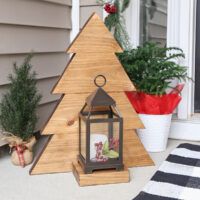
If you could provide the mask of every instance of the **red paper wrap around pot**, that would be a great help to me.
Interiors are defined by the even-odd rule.
[[[181,100],[180,92],[181,92],[184,86],[184,84],[180,84],[169,93],[161,96],[155,95],[151,95],[141,92],[134,91],[130,92],[125,92],[132,105],[138,114],[148,114],[157,115],[170,114],[174,111]]]

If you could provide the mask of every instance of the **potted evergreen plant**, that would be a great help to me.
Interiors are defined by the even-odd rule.
[[[36,122],[37,122],[36,109],[41,98],[41,96],[38,92],[36,86],[36,73],[31,71],[32,65],[31,67],[30,61],[33,55],[28,55],[25,59],[21,66],[18,67],[15,62],[14,67],[14,74],[9,76],[10,83],[9,90],[4,95],[0,104],[0,123],[3,135],[4,135],[4,140],[6,140],[12,150],[11,161],[16,165],[20,165],[23,167],[26,165],[31,163],[33,159],[32,147],[35,143],[34,133]]]
[[[158,152],[166,149],[167,142],[170,128],[172,113],[177,106],[181,99],[180,93],[183,87],[183,85],[178,84],[174,85],[175,80],[184,81],[188,78],[186,67],[180,65],[175,62],[175,59],[185,58],[181,49],[177,48],[171,48],[161,47],[157,44],[147,42],[143,46],[118,54],[118,56],[128,75],[136,87],[136,92],[126,92],[127,96],[138,113],[146,129],[138,129],[137,132],[142,142],[148,151],[153,152]]]

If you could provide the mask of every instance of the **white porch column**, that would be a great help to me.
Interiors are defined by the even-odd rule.
[[[70,41],[72,42],[75,38],[78,33],[79,33],[80,26],[79,22],[80,24],[80,5],[79,0],[72,0],[72,7],[71,11],[72,27],[70,35]]]
[[[194,51],[195,45],[195,25],[196,19],[195,21],[196,16],[195,12],[196,6],[196,0],[168,0],[168,13],[167,36],[167,46],[173,46],[181,48],[185,54],[185,59],[181,61],[181,65],[187,66],[188,70],[188,76],[193,78],[194,70],[194,61],[195,49]],[[193,84],[190,80],[185,85],[184,91],[183,89],[182,94],[182,100],[178,108],[178,119],[184,119],[188,120],[193,112],[193,98],[194,94],[193,89]]]
[[[195,68],[195,54],[196,18],[196,0],[168,0],[168,28],[167,26],[168,31],[167,36],[168,46],[175,46],[179,47],[184,51],[185,55],[185,59],[181,61],[180,65],[181,64],[187,67],[188,76],[194,78]],[[189,80],[186,84],[184,89],[182,93],[182,101],[178,107],[177,118],[172,121],[172,125],[171,129],[170,138],[189,140],[193,140],[200,141],[200,136],[199,132],[200,128],[200,119],[191,116],[194,114],[194,84]]]

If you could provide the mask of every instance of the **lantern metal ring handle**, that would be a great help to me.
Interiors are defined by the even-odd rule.
[[[94,80],[94,83],[97,87],[101,87],[105,86],[107,81],[105,76],[103,75],[97,75]],[[104,80],[102,84],[98,84],[97,81],[98,78],[103,78],[103,80]]]

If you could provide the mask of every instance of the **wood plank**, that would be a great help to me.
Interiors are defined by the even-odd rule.
[[[137,135],[135,131],[131,130],[126,130],[123,132],[125,132],[123,136],[124,136],[123,151],[124,151],[123,156],[123,158],[125,166],[129,168],[132,167],[149,166],[154,165],[154,163],[150,156],[148,154]]]
[[[55,173],[64,172],[68,172],[72,170],[72,166],[71,163],[76,161],[78,153],[78,133],[73,133],[69,134],[63,133],[64,134],[54,135],[44,150],[42,154],[39,155],[39,158],[36,164],[32,169],[30,173],[33,175],[36,174]],[[136,134],[135,131],[130,131],[124,130],[124,146],[123,151],[124,165],[129,168],[134,167],[154,165],[152,160],[144,148]]]
[[[64,52],[66,47],[69,43],[69,39],[70,31],[68,30],[43,28],[31,27],[8,25],[1,25],[0,28],[1,35],[0,40],[1,45],[0,46],[0,54],[6,54],[25,53],[33,51],[36,52]]]
[[[78,118],[78,114],[83,106],[85,101],[85,98],[89,95],[87,94],[83,94],[78,97],[77,96],[77,95],[72,94],[70,95],[66,95],[61,99],[59,104],[53,114],[50,118],[46,125],[42,131],[42,134],[46,135],[51,134],[71,134],[71,132],[78,132],[78,121],[77,123]],[[69,126],[66,124],[72,120],[76,121],[75,122],[73,125]]]
[[[89,19],[85,25],[82,30],[70,46],[68,50],[68,53],[88,53],[100,53],[104,54],[104,57],[107,57],[110,53],[114,54],[112,53],[122,52],[121,48],[117,42],[113,37],[112,33],[107,29],[103,22],[99,17],[97,14],[93,14]]]
[[[94,84],[94,80],[96,76],[100,74],[105,76],[107,81],[105,87],[104,85],[104,90],[108,92],[131,91],[135,90],[135,87],[134,87],[118,59],[114,54],[107,55],[97,54],[90,54],[90,56],[84,53],[80,54],[76,54],[68,65],[67,69],[63,74],[55,87],[53,91],[54,94],[61,93],[69,94],[70,93],[88,93],[93,91],[97,89],[96,85]]]
[[[58,106],[46,125],[42,132],[42,134],[46,135],[55,133],[58,134],[71,134],[71,132],[75,132],[78,131],[78,114],[83,106],[85,102],[86,97],[90,94],[89,93],[87,94],[78,94],[80,95],[75,94],[65,95],[60,102]],[[143,128],[143,125],[140,120],[138,116],[134,110],[129,102],[129,101],[124,93],[120,93],[109,93],[116,101],[118,109],[119,109],[124,119],[124,126],[126,129]],[[74,124],[70,126],[66,124],[72,120],[74,120]]]
[[[45,78],[58,76],[61,75],[66,66],[66,62],[68,61],[69,57],[65,52],[61,53],[45,53],[39,54],[35,53],[31,61],[32,66],[32,70],[36,71],[37,75],[37,79],[41,79]],[[13,63],[15,63],[15,62],[19,65],[23,63],[24,59],[27,55],[28,54],[20,54],[16,55],[0,55],[0,65],[1,73],[4,76],[0,76],[0,85],[3,85],[11,83],[10,82],[7,77],[9,76],[7,75],[13,72]]]
[[[43,1],[35,1],[15,0],[0,0],[0,23],[10,24],[23,25],[35,26],[48,27],[71,29],[71,7],[62,5],[47,3]]]
[[[124,119],[124,164],[130,167],[132,166],[136,166],[152,164],[152,161],[138,138],[134,136],[135,132],[131,135],[126,129],[133,129],[143,125],[141,122],[124,93],[124,85],[128,84],[132,85],[131,81],[125,75],[121,65],[114,55],[114,51],[121,51],[121,49],[98,16],[95,13],[89,20],[85,27],[72,44],[69,49],[69,51],[85,56],[77,61],[77,69],[73,67],[76,72],[72,70],[72,74],[65,73],[69,70],[65,70],[61,77],[70,76],[74,79],[77,77],[86,81],[85,77],[93,77],[95,71],[101,72],[102,67],[106,72],[111,64],[112,69],[109,73],[105,74],[108,79],[108,86],[112,85],[113,86],[107,89],[113,92],[108,93],[115,99]],[[83,83],[77,82],[78,86],[69,85],[70,83],[65,82],[59,86],[59,84],[55,87],[54,91],[59,88],[59,92],[64,94],[63,95],[58,105],[47,123],[42,133],[45,134],[54,134],[51,140],[37,161],[32,170],[32,174],[55,172],[71,171],[71,163],[75,161],[78,153],[78,129],[77,116],[83,105],[84,105],[85,99],[93,90],[90,88],[83,93]],[[112,88],[117,84],[116,79],[119,82],[125,78],[125,83],[124,82],[113,91]],[[69,88],[72,87],[74,94],[69,94],[65,88]],[[90,36],[90,29],[96,33],[94,41],[92,38],[93,34]],[[84,64],[84,68],[79,68],[78,65],[81,59]],[[112,62],[116,63],[116,68],[113,67],[109,60],[111,58]],[[95,46],[91,46],[89,50],[88,41],[90,45],[94,42]],[[97,64],[97,68],[90,70],[93,66]],[[73,58],[68,66],[72,67]],[[110,78],[112,72],[116,76]],[[97,49],[102,47],[105,51]],[[108,54],[109,59],[106,59]],[[89,60],[93,60],[93,65],[92,62]],[[84,34],[86,37],[82,37]],[[116,84],[112,84],[113,81]],[[88,53],[87,55],[84,50]],[[86,66],[87,63],[89,67]]]
[[[61,135],[54,135],[50,141],[49,140],[48,145],[45,149],[44,152],[40,155],[39,156],[39,160],[36,165],[35,165],[31,171],[31,175],[37,174],[50,173],[67,172],[72,170],[72,162],[75,161],[78,153],[78,135],[74,134],[63,134]]]
[[[127,169],[121,170],[123,171],[109,170],[103,170],[94,172],[91,174],[84,174],[84,173],[79,163],[75,162],[73,163],[72,164],[72,170],[75,177],[80,187],[81,186],[99,185],[106,184],[112,184],[121,183],[125,183],[129,182],[130,179],[129,174],[129,170]]]

